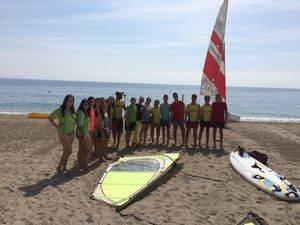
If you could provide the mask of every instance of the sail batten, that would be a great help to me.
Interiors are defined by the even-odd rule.
[[[204,96],[209,95],[212,99],[216,94],[220,94],[225,101],[226,99],[226,82],[225,75],[226,77],[225,70],[225,40],[224,42],[227,16],[228,6],[228,0],[224,0],[217,17],[211,37],[204,65],[202,78],[201,85],[201,92],[200,94]]]

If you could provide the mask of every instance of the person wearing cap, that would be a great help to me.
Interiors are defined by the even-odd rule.
[[[213,149],[216,149],[216,136],[217,130],[219,127],[220,141],[220,150],[224,149],[223,148],[223,129],[225,126],[226,121],[227,123],[228,114],[227,110],[227,106],[225,102],[223,102],[221,96],[218,94],[215,96],[216,100],[212,105],[212,122],[211,124],[213,128]]]
[[[120,143],[121,135],[123,131],[123,125],[124,127],[123,120],[123,110],[127,110],[126,109],[125,103],[122,100],[124,92],[116,92],[116,98],[112,105],[113,110],[112,121],[112,130],[113,142],[115,147],[118,148]]]
[[[172,122],[174,128],[173,133],[175,144],[176,146],[177,142],[177,131],[178,127],[179,127],[181,131],[182,141],[182,146],[184,146],[185,140],[185,131],[184,120],[185,108],[185,104],[181,101],[178,99],[178,95],[175,91],[175,93],[173,93],[174,102],[170,105],[171,118]]]
[[[197,131],[199,123],[198,122],[200,114],[200,105],[196,102],[197,100],[197,95],[195,94],[193,94],[191,98],[192,102],[186,106],[186,115],[185,117],[187,130],[186,131],[186,140],[185,145],[186,149],[188,146],[188,142],[189,136],[191,129],[193,129],[193,136],[194,146],[198,145],[197,144]]]

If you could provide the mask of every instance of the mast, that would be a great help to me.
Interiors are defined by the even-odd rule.
[[[223,99],[226,100],[226,90],[225,67],[225,32],[227,16],[228,6],[228,0],[224,0],[217,17],[211,37],[207,53],[203,70],[203,74],[201,84],[201,90],[200,94],[203,96],[208,95],[214,100],[216,94],[220,94]]]

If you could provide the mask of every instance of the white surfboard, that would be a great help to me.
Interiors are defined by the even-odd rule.
[[[230,153],[230,161],[233,168],[237,172],[245,179],[259,189],[265,192],[275,196],[282,200],[295,201],[300,201],[300,191],[287,180],[286,180],[284,176],[280,175],[268,167],[251,157],[247,152],[243,152],[241,157],[238,151]]]

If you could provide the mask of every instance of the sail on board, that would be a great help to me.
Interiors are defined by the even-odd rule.
[[[228,6],[228,0],[224,0],[217,17],[211,37],[205,61],[202,78],[201,85],[201,90],[200,94],[203,96],[209,95],[211,99],[215,99],[215,94],[220,94],[223,100],[226,101],[226,84],[225,61],[225,32],[227,16]],[[228,121],[235,122],[240,121],[240,116],[228,113]]]
[[[225,41],[224,41],[228,7],[228,0],[224,0],[217,17],[211,37],[208,49],[204,66],[202,79],[201,86],[201,90],[200,94],[203,96],[209,95],[213,100],[216,94],[220,94],[223,99],[226,100],[226,90],[225,67]]]
[[[174,168],[174,164],[179,160],[183,153],[167,153],[151,156],[138,156],[124,157],[111,164],[104,173],[95,191],[91,197],[94,199],[104,201],[119,211],[127,207],[135,199],[147,190],[152,185],[160,179],[161,177]]]

